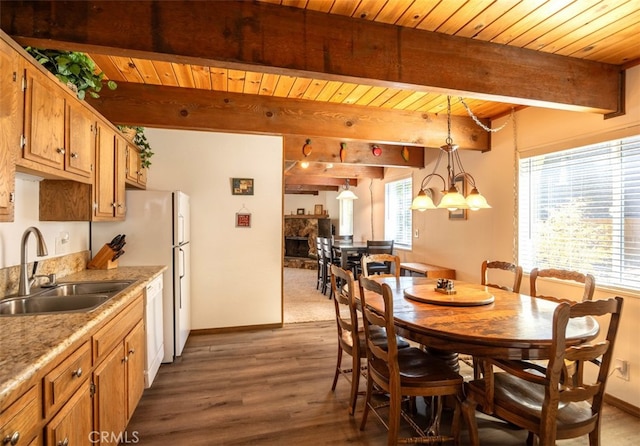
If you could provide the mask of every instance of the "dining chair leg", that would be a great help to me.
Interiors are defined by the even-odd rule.
[[[401,395],[399,395],[399,388],[397,392],[390,392],[389,397],[388,434],[388,446],[393,446],[397,445],[398,441],[398,437],[400,424],[401,410]]]
[[[349,411],[350,415],[354,415],[356,407],[357,398],[359,389],[359,382],[361,373],[360,366],[360,359],[353,356],[352,359],[352,377],[351,384],[350,403],[350,407]]]
[[[476,412],[477,403],[473,400],[468,398],[462,402],[462,413],[466,424],[468,428],[470,443],[473,446],[479,446],[479,441],[478,430],[475,412]]]
[[[338,346],[337,360],[334,377],[333,382],[331,389],[332,391],[336,391],[335,390],[340,372],[342,357],[342,352],[343,352],[342,348],[339,343]]]
[[[363,413],[362,422],[361,420],[360,430],[364,430],[367,421],[368,415],[370,410],[371,398],[373,391],[373,383],[372,379],[368,378],[367,383],[366,395]]]

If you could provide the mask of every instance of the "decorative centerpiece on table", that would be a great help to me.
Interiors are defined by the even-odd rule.
[[[453,280],[439,278],[441,279],[438,279],[436,284],[435,291],[437,291],[441,293],[449,295],[453,294],[457,294],[455,289]]]

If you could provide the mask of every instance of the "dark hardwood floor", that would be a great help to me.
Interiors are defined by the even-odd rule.
[[[336,358],[335,321],[290,324],[278,329],[191,336],[181,358],[176,363],[163,365],[152,387],[146,390],[127,430],[128,438],[136,438],[141,445],[346,445],[386,445],[386,431],[375,417],[371,416],[364,431],[359,430],[363,398],[359,396],[356,416],[349,416],[347,411],[349,383],[340,378],[335,394],[330,390]],[[604,412],[602,446],[628,446],[640,444],[640,419],[607,405]],[[525,445],[526,432],[510,428],[489,418],[479,418],[480,437],[483,445]],[[588,437],[559,441],[558,445],[588,445]],[[467,444],[466,428],[462,435],[462,444]]]

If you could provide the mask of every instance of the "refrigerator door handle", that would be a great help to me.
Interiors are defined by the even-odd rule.
[[[178,236],[179,236],[178,244],[181,244],[185,242],[185,219],[183,215],[182,214],[178,214],[178,220],[179,232]]]
[[[185,263],[185,253],[183,249],[179,248],[180,257],[179,266],[179,279],[182,280],[185,276],[185,271],[184,267]],[[180,293],[179,308],[182,308],[182,293]]]

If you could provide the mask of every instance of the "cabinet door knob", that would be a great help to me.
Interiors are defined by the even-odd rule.
[[[3,445],[11,445],[13,446],[17,444],[19,440],[20,436],[20,435],[19,431],[15,431],[14,433],[5,437],[2,442]]]
[[[68,437],[65,437],[64,440],[58,442],[57,445],[60,446],[68,446],[69,442],[69,441]]]
[[[131,348],[133,349],[130,349],[128,353],[130,354],[134,354],[135,353],[135,349]]]
[[[61,154],[65,154],[65,152],[66,152],[64,148],[58,148],[56,149],[57,153]]]
[[[82,368],[79,367],[78,369],[72,372],[72,376],[80,378],[82,374]]]
[[[128,356],[125,356],[122,360],[123,363],[127,363],[128,361]]]
[[[72,152],[70,156],[72,157],[70,158],[78,158],[79,156],[80,155],[76,152]]]

